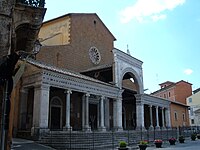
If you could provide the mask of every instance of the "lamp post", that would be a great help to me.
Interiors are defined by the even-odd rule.
[[[42,44],[38,41],[40,40],[36,40],[34,44],[34,47],[32,52],[34,56],[34,59],[36,59],[36,56],[39,52],[42,46]]]

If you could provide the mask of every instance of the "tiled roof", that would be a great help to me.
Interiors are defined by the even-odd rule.
[[[28,63],[40,68],[48,70],[59,73],[71,76],[78,78],[85,79],[83,80],[88,80],[94,82],[106,85],[115,87],[114,85],[103,82],[99,80],[95,79],[92,78],[81,74],[77,72],[74,72],[70,70],[59,68],[49,64],[44,64],[46,63],[37,60],[31,59],[27,59],[27,61]]]
[[[104,69],[112,67],[112,64],[104,64],[106,65],[102,65],[90,68],[86,70],[80,72],[87,72],[91,71]]]

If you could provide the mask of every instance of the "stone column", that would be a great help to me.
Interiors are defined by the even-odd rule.
[[[122,99],[115,99],[113,102],[113,123],[114,129],[118,131],[123,130],[122,125]]]
[[[85,94],[85,128],[84,126],[85,130],[86,131],[91,131],[91,127],[89,125],[89,98],[90,94],[86,93],[88,94]]]
[[[109,100],[107,97],[105,100],[105,111],[104,109],[105,115],[105,126],[108,130],[110,127],[110,115],[109,104]]]
[[[48,130],[49,110],[49,90],[50,86],[46,84],[41,84],[43,85],[39,85],[35,86],[34,91],[34,100],[33,117],[33,125],[31,133],[34,135],[37,135],[44,131],[48,131],[49,129]]]
[[[152,105],[149,106],[150,110],[150,125],[149,129],[152,130],[153,130],[153,123],[152,110]]]
[[[164,116],[166,115],[164,115],[165,111],[164,113],[165,108],[163,106],[162,111],[162,128],[165,129],[165,120]]]
[[[28,93],[28,89],[24,88],[22,88],[20,92],[20,119],[19,117],[20,121],[20,129],[26,129],[26,124],[27,120],[26,122],[27,112],[27,101]]]
[[[65,91],[66,95],[66,121],[64,129],[68,131],[71,131],[72,129],[72,127],[70,125],[70,94],[72,94],[71,90],[67,90]]]
[[[106,131],[104,120],[105,119],[104,116],[104,101],[105,97],[103,96],[101,96],[100,103],[100,126],[99,130],[102,131]]]
[[[156,107],[156,129],[160,129],[159,122],[158,107],[157,105]]]

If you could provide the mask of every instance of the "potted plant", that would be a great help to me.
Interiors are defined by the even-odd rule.
[[[139,142],[139,149],[142,150],[146,150],[146,149],[148,145],[148,141],[147,140],[143,140]]]
[[[194,133],[192,134],[191,135],[191,140],[194,141],[196,140],[196,134]]]
[[[118,150],[128,150],[127,145],[128,144],[124,141],[120,141],[119,143],[119,147]]]
[[[200,139],[200,134],[197,134],[197,138]]]
[[[155,146],[156,144],[156,148],[161,148],[162,144],[162,140],[161,139],[157,139],[155,140],[154,141]]]
[[[183,135],[180,135],[179,137],[179,141],[180,143],[184,143],[185,139]]]
[[[172,137],[168,140],[170,144],[171,145],[175,145],[176,139],[177,138]]]

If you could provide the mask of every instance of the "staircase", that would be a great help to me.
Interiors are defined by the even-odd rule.
[[[91,149],[100,150],[104,149],[105,150],[115,150],[119,143],[119,141],[125,141],[131,145],[135,145],[136,147],[136,139],[137,139],[139,135],[135,132],[131,134],[125,131],[121,132],[110,132],[112,131],[104,132],[78,132],[74,131],[70,132],[62,131],[52,131],[48,133],[47,133],[41,137],[38,143],[50,146],[56,149],[61,150],[72,150],[85,149],[89,150]]]

